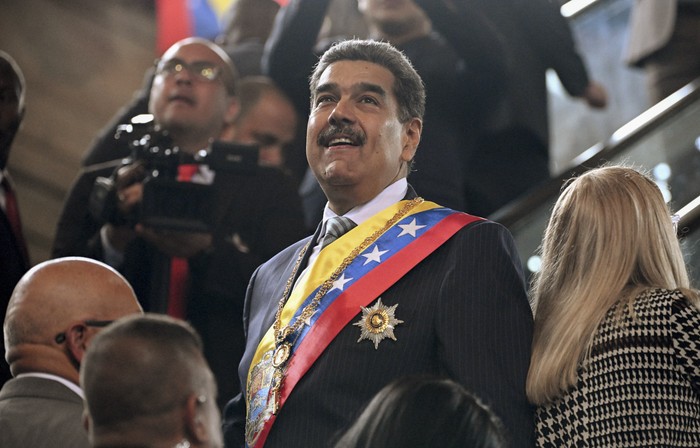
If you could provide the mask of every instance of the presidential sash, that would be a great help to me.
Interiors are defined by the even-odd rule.
[[[402,201],[389,207],[353,229],[321,251],[311,268],[297,282],[274,324],[260,341],[249,370],[246,391],[247,404],[246,443],[248,447],[262,447],[278,412],[297,383],[338,333],[362,310],[404,275],[464,226],[480,218],[441,207],[436,204],[419,200]],[[292,330],[282,339],[280,329]],[[389,324],[380,319],[379,326]]]

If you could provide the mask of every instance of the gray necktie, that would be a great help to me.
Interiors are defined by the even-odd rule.
[[[324,224],[325,230],[321,240],[321,250],[323,248],[356,226],[356,224],[351,220],[342,216],[337,216],[328,219]]]

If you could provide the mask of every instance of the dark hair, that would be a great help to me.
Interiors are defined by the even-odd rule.
[[[144,314],[121,318],[95,336],[85,356],[81,369],[81,384],[85,392],[87,407],[95,427],[107,428],[145,416],[161,415],[183,402],[186,395],[205,387],[206,378],[202,376],[204,361],[201,338],[188,323],[164,315]]]
[[[237,124],[244,120],[265,94],[270,93],[286,100],[292,107],[293,105],[287,96],[275,83],[272,79],[266,76],[257,75],[244,77],[240,79],[237,91],[237,95],[239,103],[239,111],[234,120],[234,124]]]
[[[449,379],[432,376],[422,375],[399,378],[378,392],[352,426],[344,433],[334,448],[420,448],[424,447],[459,448],[503,448],[507,446],[505,432],[502,425],[496,416],[474,396],[457,383]]]
[[[354,61],[366,61],[377,64],[387,69],[393,74],[395,79],[393,89],[398,105],[398,118],[401,123],[405,123],[414,117],[422,119],[425,111],[425,89],[423,81],[413,67],[410,61],[402,52],[385,42],[371,40],[351,39],[336,43],[322,55],[310,77],[310,88],[312,99],[322,74],[328,66],[336,62],[347,60]]]

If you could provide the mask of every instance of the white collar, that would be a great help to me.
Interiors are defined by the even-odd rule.
[[[405,177],[396,181],[387,187],[370,201],[364,204],[355,207],[343,215],[359,225],[366,220],[388,207],[400,201],[405,197],[408,190],[408,184]],[[324,223],[328,219],[338,215],[330,209],[327,202],[324,209],[323,218]]]
[[[84,400],[84,394],[82,390],[79,386],[72,382],[66,379],[52,374],[37,372],[30,372],[17,375],[16,378],[30,377],[41,378],[51,380],[58,382],[62,384],[77,394],[80,398]]]

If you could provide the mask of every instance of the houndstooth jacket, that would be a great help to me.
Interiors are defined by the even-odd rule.
[[[634,318],[625,304],[619,304],[610,310],[597,330],[590,354],[579,367],[578,383],[557,400],[537,409],[536,418],[537,445],[541,447],[700,447],[700,311],[679,291],[656,289],[644,291],[633,302]],[[621,324],[617,317],[619,312],[623,312]]]

